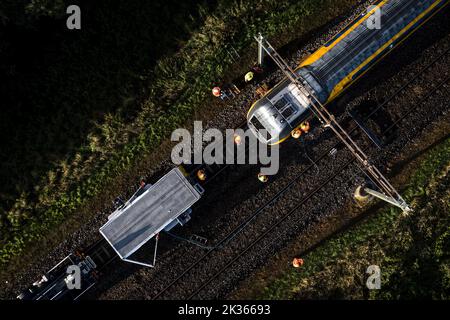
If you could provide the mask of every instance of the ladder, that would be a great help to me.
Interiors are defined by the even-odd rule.
[[[396,202],[401,209],[405,212],[412,211],[406,202],[396,190],[376,167],[370,163],[369,158],[350,136],[341,126],[336,120],[333,114],[328,111],[315,95],[313,91],[305,80],[293,70],[264,37],[259,34],[255,38],[259,45],[272,59],[283,72],[288,79],[304,94],[311,106],[312,110],[325,127],[329,127],[352,153],[355,157],[363,166],[367,175],[391,201]]]

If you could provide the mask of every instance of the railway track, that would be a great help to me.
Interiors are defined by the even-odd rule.
[[[254,220],[268,207],[274,203],[286,192],[307,172],[313,168],[314,164],[311,164],[304,170],[281,189],[268,201],[262,206],[255,211],[252,215],[216,244],[216,246],[209,250],[187,268],[176,278],[160,291],[151,299],[157,299],[162,297],[181,280],[199,265],[203,261],[210,256],[216,251],[228,244],[232,240]],[[267,230],[259,236],[246,247],[231,260],[205,281],[195,290],[188,295],[186,299],[192,299],[210,284],[215,279],[222,274],[226,274],[227,269],[235,262],[256,245],[264,239],[278,226],[299,209],[299,207],[310,199],[336,177],[354,161],[353,156],[322,183],[310,192],[293,208]],[[369,115],[365,116],[364,121],[368,120],[378,111],[389,103],[394,101],[408,88],[423,77],[426,71],[433,67],[436,63],[449,54],[450,49],[447,49],[423,68],[418,74],[410,79],[374,109]],[[383,131],[384,135],[391,131],[399,123],[420,106],[424,102],[430,98],[435,92],[446,84],[449,80],[448,76],[431,89],[411,108],[393,122],[388,128]],[[338,142],[313,161],[316,163],[325,158],[332,150],[341,146],[343,142]],[[359,128],[356,124],[347,132],[352,135]]]
[[[107,241],[104,238],[100,239],[92,245],[78,254],[89,256],[93,259],[97,266],[96,270],[100,272],[111,263],[117,259],[117,255]]]

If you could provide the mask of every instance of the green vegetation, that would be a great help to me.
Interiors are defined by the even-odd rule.
[[[266,35],[284,37],[275,44],[280,45],[299,37],[345,11],[357,1],[317,0],[191,1],[150,1],[139,0],[128,2],[94,1],[75,1],[82,9],[82,31],[69,31],[65,29],[65,0],[53,1],[48,0],[16,1],[8,0],[0,6],[1,21],[10,28],[0,35],[1,71],[5,109],[0,128],[5,145],[1,153],[0,188],[0,263],[4,264],[76,212],[102,190],[102,185],[115,183],[127,169],[134,165],[139,157],[151,153],[175,128],[183,126],[208,100],[212,83],[218,82],[237,68],[228,53],[231,46],[243,55],[253,43],[253,35],[262,30]],[[17,44],[14,39],[24,40]]]
[[[410,180],[404,195],[414,209],[413,213],[405,217],[397,208],[387,207],[376,212],[366,220],[330,240],[305,256],[305,265],[300,269],[291,268],[283,276],[269,284],[260,298],[269,299],[341,298],[364,299],[450,299],[450,223],[449,219],[450,205],[449,173],[450,167],[450,138],[430,151]],[[374,264],[381,267],[381,290],[369,290],[364,285],[368,276],[365,272],[367,267]]]

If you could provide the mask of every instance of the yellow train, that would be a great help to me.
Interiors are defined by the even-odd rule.
[[[323,46],[303,61],[295,71],[299,75],[305,80],[305,84],[312,90],[317,98],[325,105],[331,102],[379,61],[440,10],[448,4],[448,0],[384,0],[376,2],[373,6],[345,28]],[[301,125],[310,115],[310,106],[308,100],[289,80],[285,79],[272,88],[266,95],[254,103],[249,110],[247,116],[248,126],[260,141],[272,145],[281,143],[289,137],[292,131],[298,129]],[[266,130],[264,135],[262,129]]]

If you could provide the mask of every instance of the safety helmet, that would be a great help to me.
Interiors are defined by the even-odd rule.
[[[244,78],[246,83],[247,82],[248,82],[252,80],[254,76],[254,74],[251,70],[250,72],[246,73]]]
[[[220,87],[214,87],[212,90],[212,94],[217,97],[220,97],[221,93],[221,91]]]
[[[298,139],[301,135],[302,134],[302,130],[298,129],[295,129],[291,131],[291,135],[294,139]]]
[[[234,142],[236,145],[240,145],[242,143],[242,139],[241,136],[235,133],[234,136]]]
[[[296,268],[297,268],[301,267],[304,263],[303,259],[299,258],[294,258],[292,262],[292,265]]]
[[[303,122],[300,126],[300,128],[303,132],[307,133],[310,129],[310,125],[308,121]]]
[[[206,174],[204,170],[202,169],[201,169],[197,171],[197,175],[198,179],[202,181],[206,180]]]
[[[258,178],[261,182],[266,183],[268,181],[268,177],[265,175],[261,173],[258,173]]]

